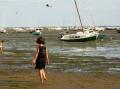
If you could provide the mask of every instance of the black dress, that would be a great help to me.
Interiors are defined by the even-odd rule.
[[[44,46],[39,46],[39,52],[36,60],[36,64],[35,69],[44,69],[45,68],[46,58],[46,47]]]

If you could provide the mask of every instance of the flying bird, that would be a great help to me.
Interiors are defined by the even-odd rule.
[[[46,3],[46,7],[53,7],[51,5],[47,4]]]

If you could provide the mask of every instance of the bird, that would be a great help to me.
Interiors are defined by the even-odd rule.
[[[53,7],[51,5],[47,4],[46,3],[46,7]]]

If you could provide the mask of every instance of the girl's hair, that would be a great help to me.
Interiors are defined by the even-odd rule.
[[[45,44],[45,39],[41,36],[37,38],[36,43],[41,44]]]
[[[1,40],[2,44],[4,41],[5,40]]]

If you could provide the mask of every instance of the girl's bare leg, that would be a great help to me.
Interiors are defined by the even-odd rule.
[[[2,48],[0,48],[0,52],[2,55]]]
[[[39,77],[43,85],[43,83],[44,78],[42,74],[42,69],[41,69],[37,72],[39,73]]]
[[[46,75],[44,69],[42,69],[42,73],[44,80],[47,80]]]

